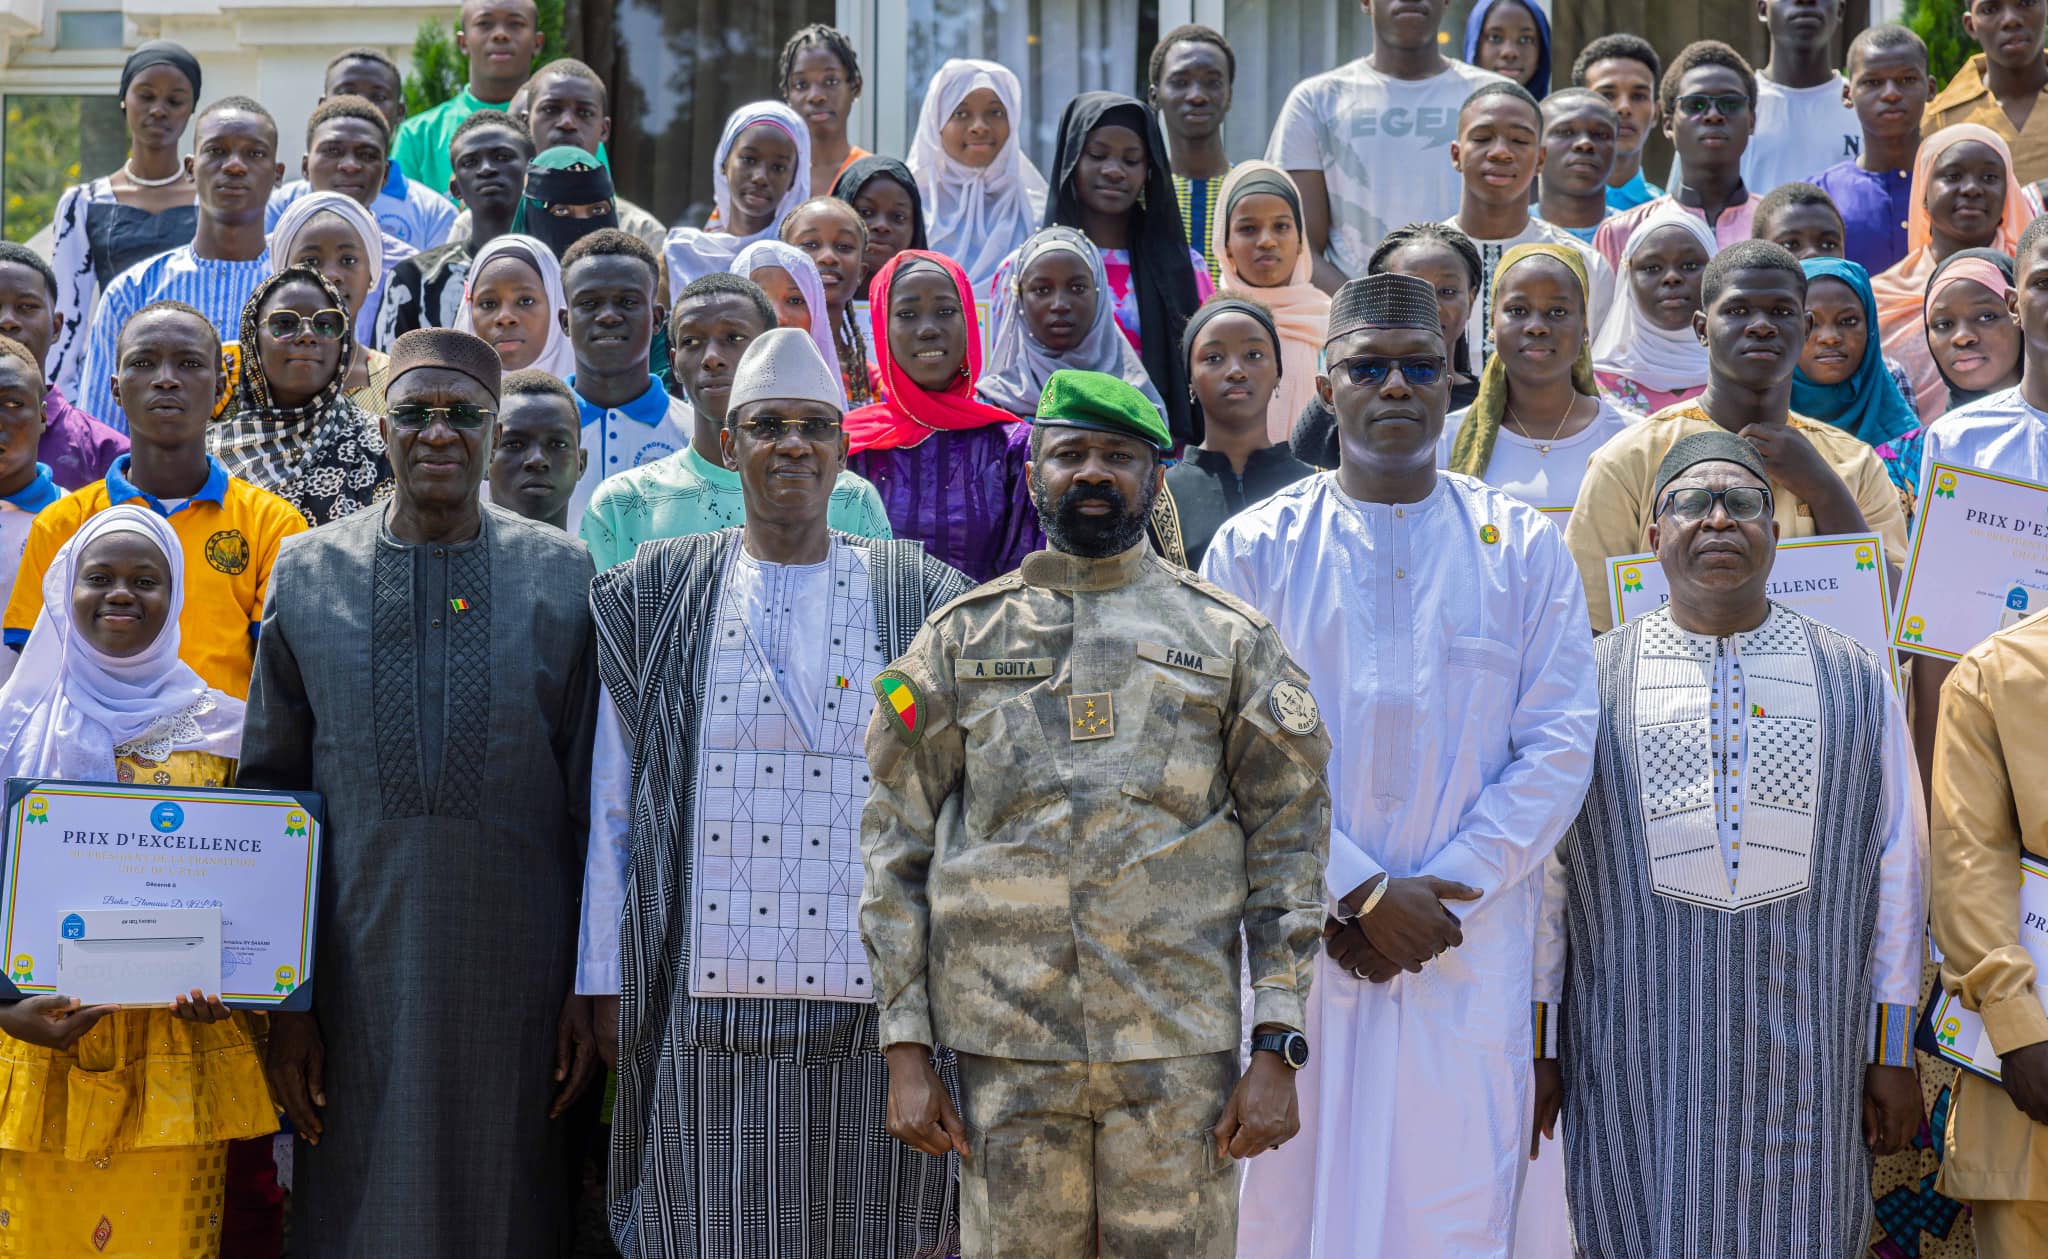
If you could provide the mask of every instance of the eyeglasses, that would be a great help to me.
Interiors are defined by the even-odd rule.
[[[460,431],[474,430],[482,427],[497,414],[495,410],[470,403],[458,403],[443,407],[432,407],[421,404],[403,403],[391,406],[386,414],[394,427],[414,431],[425,430],[437,420],[445,421],[451,428]]]
[[[265,329],[271,337],[283,341],[295,340],[309,324],[316,336],[325,340],[340,340],[347,331],[348,318],[345,312],[331,307],[314,312],[310,317],[291,310],[272,311],[265,319]]]
[[[842,432],[841,420],[818,417],[790,420],[779,417],[761,417],[739,421],[736,425],[752,439],[772,444],[781,441],[793,427],[805,441],[818,442],[829,440]]]
[[[1717,503],[1731,521],[1750,522],[1761,518],[1769,508],[1771,497],[1767,489],[1750,486],[1737,486],[1717,491],[1694,487],[1672,490],[1667,495],[1659,515],[1669,514],[1677,520],[1688,523],[1704,520],[1713,513]]]
[[[1333,376],[1340,371],[1346,374],[1354,386],[1380,386],[1397,367],[1405,382],[1411,385],[1428,386],[1438,382],[1447,367],[1443,356],[1423,355],[1395,358],[1359,354],[1330,365],[1329,370]]]
[[[1741,94],[1688,94],[1677,97],[1676,104],[1680,112],[1690,116],[1703,116],[1711,110],[1725,117],[1731,117],[1747,112],[1750,103],[1747,97]]]

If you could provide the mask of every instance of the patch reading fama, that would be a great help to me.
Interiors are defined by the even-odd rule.
[[[1284,679],[1274,684],[1269,699],[1270,710],[1281,728],[1300,737],[1314,733],[1320,726],[1319,709],[1311,693],[1299,684]]]
[[[1049,678],[1055,670],[1057,662],[1055,658],[961,659],[956,660],[956,681],[962,682],[974,680],[1038,680]]]
[[[1231,669],[1229,660],[1210,653],[1186,650],[1146,640],[1138,640],[1135,651],[1141,658],[1182,670],[1214,677],[1225,678],[1230,676]]]
[[[873,678],[872,686],[881,703],[880,709],[893,720],[905,742],[913,746],[920,740],[924,731],[923,721],[928,714],[920,710],[922,698],[915,684],[908,676],[897,670],[886,670]]]

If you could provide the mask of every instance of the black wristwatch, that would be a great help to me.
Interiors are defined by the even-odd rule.
[[[1263,1050],[1275,1052],[1288,1067],[1298,1071],[1306,1066],[1309,1059],[1309,1050],[1307,1038],[1298,1031],[1260,1033],[1252,1037],[1251,1047],[1254,1052]]]

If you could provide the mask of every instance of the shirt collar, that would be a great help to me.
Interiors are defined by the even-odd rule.
[[[465,82],[459,94],[459,99],[470,112],[488,109],[508,111],[509,102],[488,102],[475,95]]]
[[[137,487],[127,478],[133,455],[123,453],[108,469],[105,479],[109,503],[120,504],[139,498],[160,515],[167,517],[175,513],[160,500]],[[229,475],[218,459],[209,454],[207,460],[209,471],[206,481],[178,510],[200,501],[210,502],[218,506],[223,505]]]
[[[399,162],[395,159],[387,159],[387,179],[381,190],[382,194],[399,201],[406,201],[408,181]]]
[[[63,490],[56,485],[51,469],[47,464],[37,462],[36,474],[29,484],[16,493],[0,497],[11,506],[31,514],[38,513],[63,496]]]
[[[684,446],[683,457],[687,466],[695,471],[709,483],[726,489],[737,490],[741,489],[738,472],[704,458],[692,443]]]
[[[1078,592],[1111,590],[1129,585],[1140,575],[1152,552],[1149,539],[1142,539],[1124,552],[1107,558],[1093,559],[1052,550],[1036,551],[1025,558],[1020,571],[1025,584],[1048,589]]]
[[[668,414],[670,399],[660,381],[650,374],[648,391],[622,406],[611,408],[600,407],[587,401],[578,393],[576,397],[582,426],[587,426],[615,413],[649,428],[659,425]],[[570,375],[566,381],[573,391],[575,387],[575,375]]]
[[[1692,188],[1681,182],[1673,186],[1670,195],[1675,202],[1687,210],[1699,211],[1704,215],[1704,205],[1700,197]],[[1738,184],[1735,195],[1729,199],[1724,208],[1724,214],[1749,201],[1750,195],[1746,185]]]

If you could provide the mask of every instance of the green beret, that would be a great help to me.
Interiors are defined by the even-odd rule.
[[[1140,438],[1162,452],[1171,452],[1174,443],[1159,409],[1142,392],[1118,376],[1088,370],[1062,369],[1051,374],[1042,391],[1034,422],[1038,426],[1061,426],[1124,434]]]

